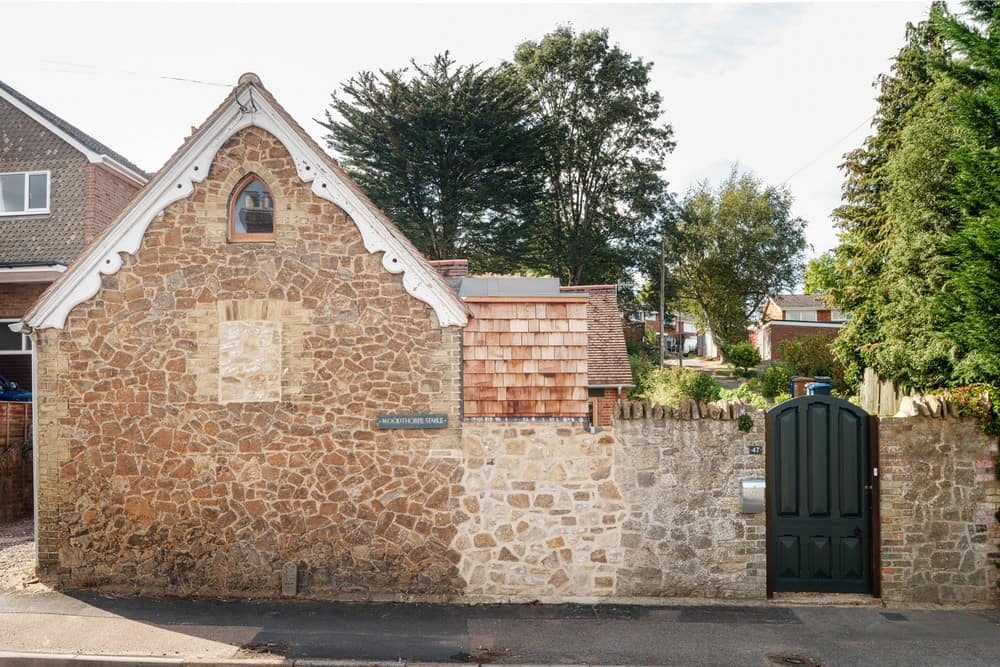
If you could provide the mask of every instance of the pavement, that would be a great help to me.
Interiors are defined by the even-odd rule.
[[[579,665],[788,665],[966,666],[1000,664],[1000,610],[889,609],[874,605],[843,607],[784,602],[725,604],[691,601],[653,606],[617,604],[497,605],[356,604],[300,601],[225,601],[104,597],[90,592],[42,592],[0,595],[0,666],[13,667],[160,665],[277,666],[464,664]]]

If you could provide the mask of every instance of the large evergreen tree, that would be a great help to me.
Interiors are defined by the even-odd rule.
[[[942,12],[935,23],[947,38],[957,56],[948,63],[947,72],[961,86],[954,102],[954,120],[964,134],[963,141],[952,146],[950,157],[956,167],[953,204],[961,211],[961,226],[950,245],[946,269],[950,276],[945,290],[938,299],[942,327],[955,343],[955,354],[958,360],[955,376],[957,382],[986,382],[1000,386],[1000,5],[996,2],[981,1],[969,3],[971,23]]]
[[[873,367],[884,377],[921,387],[943,383],[951,375],[950,347],[937,336],[932,300],[944,283],[943,263],[944,247],[955,225],[955,214],[948,195],[954,166],[947,156],[958,138],[950,124],[952,84],[938,72],[948,55],[936,23],[928,21],[907,26],[907,42],[895,58],[891,73],[878,78],[879,105],[873,125],[875,130],[862,147],[847,154],[843,167],[847,176],[843,190],[844,204],[834,212],[841,232],[837,254],[837,282],[833,290],[834,302],[852,315],[833,347],[847,368],[849,380],[857,381],[863,367]],[[943,11],[940,3],[933,6],[932,12]]]
[[[540,125],[545,129],[544,160],[545,193],[540,224],[532,229],[527,260],[536,269],[560,277],[566,284],[617,282],[629,268],[638,268],[639,248],[656,233],[654,226],[667,201],[665,183],[659,175],[666,155],[673,149],[672,128],[662,122],[661,95],[650,87],[651,64],[636,58],[609,42],[607,30],[577,33],[565,26],[537,41],[520,44],[513,60],[523,81],[531,89]]]
[[[458,67],[446,52],[424,67],[412,62],[412,69],[361,73],[346,82],[327,112],[328,144],[342,157],[346,168],[374,201],[430,259],[467,257],[476,270],[508,271],[521,266],[524,239],[536,213],[540,191],[541,132],[536,123],[532,96],[512,67],[483,68],[473,65]]]

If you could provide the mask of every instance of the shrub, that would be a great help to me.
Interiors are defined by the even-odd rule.
[[[630,366],[632,374],[634,386],[628,391],[629,398],[636,399],[641,398],[648,382],[649,375],[657,368],[655,364],[643,355],[629,355]]]
[[[727,400],[735,398],[739,398],[757,408],[765,411],[769,406],[768,401],[760,394],[755,391],[751,383],[744,381],[736,390],[722,389],[720,397]]]
[[[791,377],[795,375],[794,369],[787,364],[780,362],[775,362],[768,365],[764,370],[760,378],[760,391],[765,397],[772,398],[778,394],[789,390]]]
[[[713,401],[719,399],[722,388],[714,378],[708,374],[681,367],[669,367],[662,369],[654,369],[647,375],[644,383],[639,392],[639,397],[647,399],[652,403],[676,407],[680,406],[680,399],[685,397],[698,401]]]
[[[792,399],[792,395],[787,392],[782,392],[774,396],[774,400],[775,404],[777,404]]]
[[[748,342],[744,341],[727,346],[725,350],[725,356],[728,362],[732,363],[739,375],[746,376],[749,370],[761,363],[761,357],[759,352],[754,345]]]
[[[807,376],[829,376],[838,390],[846,389],[843,366],[835,357],[830,348],[830,342],[834,339],[830,334],[818,333],[808,336],[799,337],[781,341],[778,345],[778,351],[782,359],[795,370],[797,374]]]

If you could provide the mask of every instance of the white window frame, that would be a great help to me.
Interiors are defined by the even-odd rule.
[[[0,211],[0,217],[46,214],[50,213],[51,189],[51,171],[47,170],[40,171],[31,171],[1,172],[0,176],[22,175],[24,183],[24,201],[26,208],[20,211]],[[46,177],[46,198],[44,208],[38,208],[32,209],[27,207],[30,201],[29,196],[29,190],[30,176],[44,174]]]
[[[33,349],[30,343],[30,337],[21,332],[21,350],[12,350],[0,349],[0,355],[10,355],[33,354]],[[0,327],[6,327],[10,324],[19,321],[18,319],[10,319],[0,318]]]
[[[810,309],[803,309],[801,310],[787,310],[785,313],[785,321],[811,322],[818,322],[818,311]],[[803,317],[809,314],[809,318]]]

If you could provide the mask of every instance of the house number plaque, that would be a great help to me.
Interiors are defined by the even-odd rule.
[[[748,454],[753,455],[761,455],[763,452],[763,447],[759,445],[748,445]]]
[[[445,413],[429,413],[425,414],[383,414],[378,416],[377,429],[434,429],[447,428],[448,424],[448,415]]]

